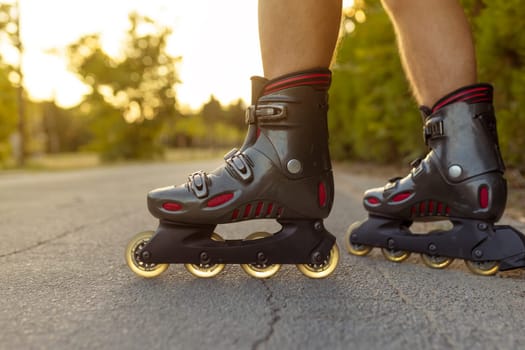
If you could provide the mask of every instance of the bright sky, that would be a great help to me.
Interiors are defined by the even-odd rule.
[[[226,104],[239,98],[250,101],[250,76],[262,74],[257,27],[257,0],[95,0],[85,1],[51,0],[19,0],[21,11],[21,34],[25,49],[23,64],[25,85],[31,97],[38,100],[54,99],[63,107],[75,105],[87,89],[73,74],[67,71],[64,57],[49,53],[50,48],[61,50],[84,34],[101,33],[104,49],[111,54],[116,54],[128,24],[127,16],[133,10],[146,15],[165,25],[169,25],[173,30],[168,49],[171,55],[184,57],[178,71],[183,84],[178,84],[177,97],[182,106],[197,108],[213,94],[222,102]],[[345,5],[352,2],[345,0]]]

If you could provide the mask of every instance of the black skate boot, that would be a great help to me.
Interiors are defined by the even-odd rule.
[[[373,247],[381,247],[384,257],[397,263],[404,260],[413,252],[420,253],[425,264],[434,268],[445,268],[456,258],[462,258],[473,273],[490,276],[500,270],[506,270],[525,266],[525,237],[511,226],[494,226],[495,222],[499,220],[505,208],[507,190],[503,162],[499,150],[495,117],[492,104],[492,86],[485,84],[478,84],[455,91],[442,99],[431,109],[422,106],[424,122],[424,139],[430,150],[426,157],[413,163],[413,169],[406,177],[393,179],[384,187],[365,191],[364,205],[370,216],[365,222],[353,224],[349,229],[345,240],[348,251],[355,255],[367,255]],[[439,230],[424,234],[413,234],[409,229],[414,221],[428,221],[437,219],[449,220],[454,227],[449,230]]]
[[[327,112],[327,92],[332,74],[327,70],[298,73],[270,81],[260,78],[252,78],[253,105],[247,109],[248,132],[241,150],[234,149],[225,156],[225,164],[211,173],[199,171],[190,175],[187,183],[158,189],[148,193],[148,207],[151,213],[161,221],[157,231],[138,234],[129,244],[126,251],[126,262],[134,272],[143,277],[153,277],[163,272],[170,263],[183,263],[190,272],[199,277],[212,277],[219,273],[226,263],[239,263],[250,276],[266,279],[276,273],[282,264],[296,264],[301,272],[310,278],[322,278],[332,274],[338,262],[339,254],[335,239],[323,226],[323,219],[329,215],[333,201],[333,180],[328,147]],[[225,240],[214,231],[216,225],[240,221],[275,218],[282,227],[277,233],[256,232],[241,240]]]

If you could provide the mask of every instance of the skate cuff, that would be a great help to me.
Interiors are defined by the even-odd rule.
[[[445,96],[436,102],[431,109],[431,113],[435,113],[442,108],[450,104],[458,102],[465,102],[470,104],[479,103],[492,103],[493,99],[493,88],[490,84],[486,84],[477,84],[464,87],[456,90]]]
[[[316,70],[303,71],[281,76],[268,82],[263,90],[263,95],[274,93],[284,89],[302,86],[311,86],[323,90],[328,90],[331,83],[331,72],[327,69],[314,69]]]

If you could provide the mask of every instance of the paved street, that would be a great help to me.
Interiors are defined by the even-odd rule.
[[[387,262],[376,249],[366,258],[350,256],[344,250],[343,237],[348,224],[366,217],[361,205],[361,194],[366,188],[383,184],[386,179],[351,174],[339,167],[334,171],[337,189],[334,211],[325,224],[338,238],[341,251],[340,265],[332,276],[324,280],[308,280],[293,266],[285,266],[270,280],[256,280],[245,274],[239,266],[230,265],[216,278],[209,280],[194,278],[181,265],[172,266],[157,279],[147,280],[135,276],[126,266],[123,255],[126,244],[135,233],[156,228],[156,221],[147,211],[145,197],[149,189],[185,181],[187,174],[199,169],[210,170],[221,163],[200,161],[168,164],[128,165],[62,172],[0,174],[0,349],[371,349],[516,349],[525,347],[525,270],[502,273],[494,277],[483,277],[470,274],[460,260],[442,271],[428,269],[415,254],[402,264]],[[257,230],[276,231],[277,225],[269,220],[221,226],[217,231],[227,238],[239,238]]]

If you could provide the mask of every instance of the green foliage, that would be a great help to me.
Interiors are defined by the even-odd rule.
[[[13,68],[4,63],[0,54],[0,167],[5,166],[11,155],[11,146],[8,138],[16,131],[17,123],[17,92],[15,88],[8,78],[10,73],[13,74]],[[13,25],[15,25],[13,15],[13,5],[7,4],[0,4],[0,40],[4,43],[9,42],[14,45]]]
[[[8,79],[8,71],[4,66],[0,64],[0,166],[5,165],[10,156],[11,152],[9,141],[10,135],[16,130],[17,122],[17,116],[16,91]]]
[[[110,161],[121,159],[152,159],[162,155],[163,149],[159,140],[165,120],[180,115],[175,108],[174,86],[178,81],[175,68],[178,58],[170,57],[166,52],[166,43],[171,30],[133,12],[129,17],[131,26],[127,34],[126,44],[123,49],[123,58],[117,59],[110,57],[102,50],[99,35],[84,36],[68,48],[70,67],[93,91],[91,95],[83,104],[83,109],[91,112],[94,141],[89,148],[99,151],[103,160]]]
[[[91,141],[91,135],[88,123],[91,116],[83,116],[78,110],[78,108],[66,109],[59,108],[54,102],[44,102],[39,104],[41,117],[42,129],[46,136],[44,149],[46,153],[76,152]]]
[[[339,46],[330,93],[329,123],[332,155],[337,159],[351,158],[370,161],[389,162],[414,158],[424,150],[420,135],[421,130],[420,117],[403,73],[396,46],[394,33],[389,19],[378,1],[368,1],[366,11],[366,21],[358,24],[356,18],[362,21],[353,11],[346,17],[343,27],[352,30],[343,36]]]
[[[195,114],[186,113],[183,117],[167,121],[164,136],[164,144],[176,147],[231,147],[238,146],[244,136],[246,128],[244,117],[246,107],[241,100],[227,106],[222,106],[214,96],[210,96],[210,100],[202,106],[201,110]]]
[[[418,118],[417,106],[410,93],[398,56],[393,28],[378,0],[368,0],[364,9],[367,20],[360,24],[356,15],[358,8],[347,13],[344,26],[350,29],[342,38],[334,69],[333,86],[331,90],[330,128],[332,152],[335,158],[357,159],[387,162],[405,161],[424,152],[424,146],[421,140],[421,124]],[[525,124],[525,37],[525,8],[520,0],[497,1],[481,0],[461,0],[472,24],[476,47],[480,81],[492,83],[495,88],[495,102],[502,153],[507,165],[525,170],[525,140],[522,129]],[[357,6],[363,6],[364,1],[356,1]]]
[[[470,0],[464,3],[470,14],[474,28],[480,79],[492,83],[495,88],[495,104],[498,120],[498,127],[500,134],[500,143],[503,155],[507,165],[525,170],[525,139],[522,129],[525,125],[525,35],[525,8],[521,0],[493,1]]]

